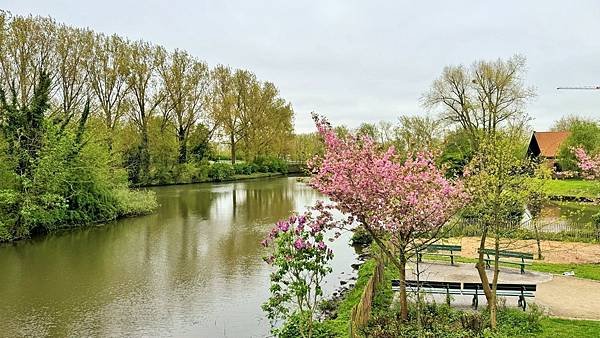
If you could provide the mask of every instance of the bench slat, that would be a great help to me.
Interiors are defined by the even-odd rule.
[[[529,253],[520,252],[508,251],[499,251],[497,256],[504,257],[510,257],[528,259],[534,259],[533,254]],[[495,255],[496,253],[494,249],[485,249],[484,248],[483,253],[489,255]]]

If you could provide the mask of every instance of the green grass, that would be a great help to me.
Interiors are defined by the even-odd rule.
[[[576,277],[594,280],[600,280],[600,264],[594,264],[590,263],[584,264],[567,264],[547,263],[534,261],[532,265],[526,267],[525,269],[528,270],[557,274],[561,274],[566,271],[574,271]],[[455,257],[455,262],[466,263],[476,263],[478,259],[472,258],[459,256],[461,257]],[[437,256],[424,255],[424,260],[430,260],[449,261],[449,258]],[[500,264],[500,266],[515,268],[515,265],[507,264]]]
[[[600,197],[600,184],[598,181],[594,181],[570,179],[564,180],[550,179],[542,180],[544,192],[553,197],[582,198],[588,198],[592,199]]]
[[[352,309],[359,301],[365,287],[375,268],[376,262],[371,259],[365,262],[360,268],[358,272],[358,275],[355,286],[343,297],[338,307],[337,318],[325,321],[325,325],[329,328],[339,337],[346,337],[349,333],[349,326]]]
[[[541,320],[542,332],[529,337],[546,338],[558,338],[565,337],[563,338],[580,337],[600,337],[600,321],[578,320],[573,320],[554,318],[545,318]]]
[[[530,266],[531,270],[556,274],[561,274],[566,271],[574,271],[576,277],[594,280],[600,280],[600,264],[559,264],[551,263],[535,262]]]

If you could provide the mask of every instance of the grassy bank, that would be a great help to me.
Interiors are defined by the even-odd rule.
[[[595,181],[572,179],[559,180],[557,179],[548,179],[540,181],[545,192],[554,199],[587,199],[591,200],[600,197],[600,183]]]

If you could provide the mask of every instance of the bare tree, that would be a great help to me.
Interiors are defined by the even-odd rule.
[[[84,103],[90,97],[88,75],[88,64],[91,60],[93,39],[93,34],[90,30],[72,28],[64,25],[58,25],[56,32],[56,41],[55,48],[56,64],[57,100],[53,118],[60,128],[64,129],[74,116],[82,112]]]
[[[46,73],[52,85],[55,73],[54,60],[54,45],[56,25],[52,19],[31,16],[27,17],[13,16],[6,12],[1,12],[0,17],[3,24],[0,47],[0,77],[1,85],[6,89],[8,101],[15,101],[19,108],[26,107],[33,96],[36,84],[42,73]]]
[[[429,109],[440,108],[444,120],[451,124],[458,124],[468,132],[474,144],[477,145],[482,136],[494,133],[502,127],[510,123],[515,124],[527,123],[528,118],[524,110],[525,106],[535,95],[534,88],[525,86],[523,80],[526,62],[524,57],[516,55],[506,60],[499,59],[495,61],[476,61],[469,68],[462,65],[445,67],[440,77],[434,81],[429,91],[422,96],[422,104]]]

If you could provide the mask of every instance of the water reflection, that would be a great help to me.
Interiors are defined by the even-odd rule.
[[[268,295],[268,267],[260,260],[264,253],[259,243],[273,222],[309,205],[320,197],[316,192],[290,177],[223,184],[204,184],[155,188],[161,206],[156,214],[118,221],[113,224],[57,234],[0,248],[0,336],[112,336],[119,335],[227,337],[254,337],[267,335],[268,324],[259,307]],[[328,291],[332,291],[341,272],[348,273],[355,256],[345,237],[335,243],[334,273],[328,282]]]

